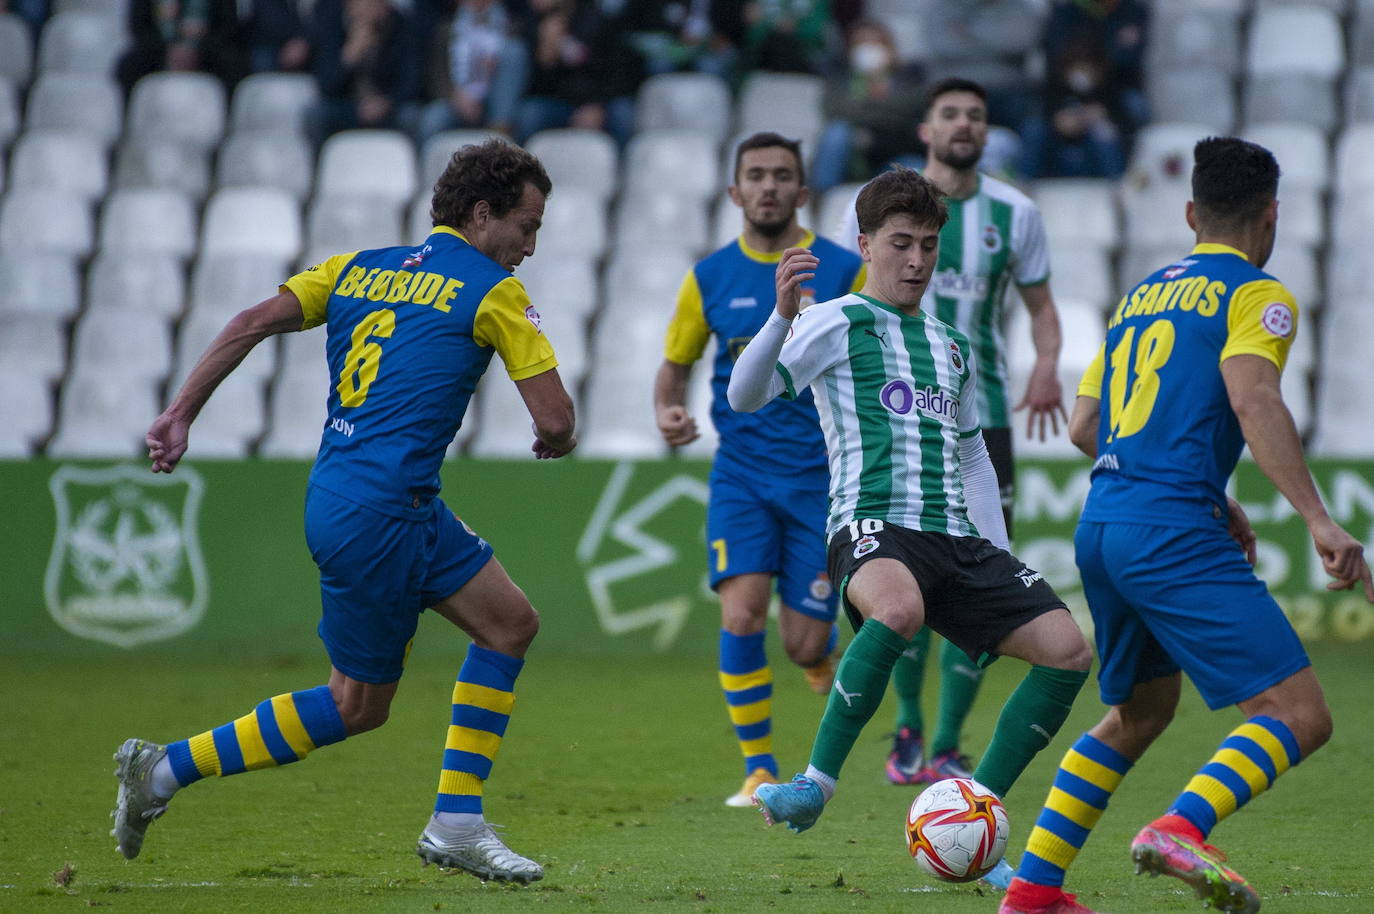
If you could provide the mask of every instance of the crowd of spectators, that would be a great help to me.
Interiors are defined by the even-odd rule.
[[[129,0],[130,44],[115,73],[126,89],[145,74],[161,70],[205,70],[231,87],[247,74],[265,71],[310,72],[318,82],[320,99],[308,122],[317,144],[336,130],[382,126],[407,131],[420,143],[448,128],[480,128],[503,132],[522,142],[541,129],[570,126],[604,130],[623,145],[633,132],[635,92],[649,75],[685,70],[716,74],[735,86],[756,70],[811,73],[824,78],[824,131],[815,139],[814,187],[819,189],[870,176],[891,161],[920,165],[923,153],[916,135],[924,86],[952,74],[976,80],[988,89],[990,121],[999,126],[990,153],[1010,178],[1073,176],[1119,177],[1134,134],[1148,118],[1141,74],[1149,26],[1145,0],[1057,0],[1048,6],[1035,0],[924,0],[918,22],[894,23],[893,5],[846,0]],[[0,8],[18,13],[39,30],[51,0],[0,0]],[[918,44],[907,54],[893,32]]]

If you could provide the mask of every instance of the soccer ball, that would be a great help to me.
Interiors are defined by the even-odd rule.
[[[971,779],[949,778],[935,782],[916,797],[908,812],[905,831],[909,852],[920,868],[938,879],[951,882],[969,882],[979,878],[991,870],[1003,857],[1009,833],[1009,822],[1004,804],[992,791]]]

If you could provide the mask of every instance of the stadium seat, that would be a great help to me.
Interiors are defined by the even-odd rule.
[[[22,133],[11,151],[9,170],[10,184],[16,188],[57,190],[90,202],[103,195],[108,184],[109,172],[106,155],[101,142],[87,135],[70,131],[36,130]]]
[[[55,0],[51,7],[54,13],[70,11],[78,11],[98,13],[108,16],[127,18],[131,0]]]
[[[141,458],[146,452],[145,436],[148,428],[160,412],[160,401],[157,381],[145,378],[121,377],[116,383],[99,369],[77,367],[62,385],[56,434],[47,446],[46,453],[51,458]]]
[[[1194,146],[1200,140],[1209,136],[1220,136],[1228,132],[1214,122],[1189,122],[1158,120],[1141,128],[1137,135],[1135,149],[1131,155],[1129,181],[1138,184],[1143,181],[1148,185],[1173,184],[1183,186],[1191,194],[1190,181]]]
[[[186,296],[186,279],[182,258],[169,254],[102,250],[88,268],[85,287],[87,307],[91,309],[115,308],[145,311],[172,320],[182,313]]]
[[[406,243],[418,243],[432,233],[434,227],[431,215],[432,194],[422,192],[410,205],[406,223]]]
[[[262,380],[245,375],[240,368],[226,378],[211,396],[197,418],[191,440],[191,455],[196,458],[225,459],[241,459],[249,455],[255,442],[262,437],[266,427],[267,409]]]
[[[301,265],[308,267],[333,255],[405,243],[399,208],[387,197],[317,195],[310,205],[307,220],[307,239]]]
[[[1157,119],[1175,122],[1192,122],[1214,124],[1221,128],[1220,133],[1229,133],[1237,120],[1235,81],[1231,73],[1214,66],[1185,70],[1156,71],[1147,74],[1146,86],[1150,109]]]
[[[1177,252],[1174,257],[1181,256],[1193,247],[1194,234],[1185,221],[1185,206],[1191,196],[1186,187],[1172,185],[1135,192],[1124,193],[1122,198],[1125,221],[1124,236],[1129,239],[1131,248],[1169,248]]]
[[[734,205],[727,195],[722,194],[713,202],[708,249],[714,250],[724,246],[740,236],[742,231],[742,216],[740,208]]]
[[[93,221],[89,205],[79,196],[53,189],[15,188],[8,189],[0,202],[0,250],[12,251],[25,250],[46,251],[82,259],[91,253],[94,234]]]
[[[619,247],[649,250],[662,246],[674,246],[700,256],[708,246],[707,209],[705,204],[696,198],[680,196],[671,193],[646,191],[640,194],[622,196],[616,211],[614,244]]]
[[[1309,246],[1318,245],[1324,240],[1326,228],[1326,209],[1321,191],[1304,187],[1300,184],[1286,186],[1281,179],[1279,189],[1279,207],[1278,240],[1280,244],[1296,243]]]
[[[1281,122],[1250,123],[1243,132],[1245,138],[1261,145],[1273,152],[1280,166],[1282,177],[1280,188],[1280,196],[1285,190],[1297,187],[1318,191],[1325,191],[1330,183],[1330,143],[1319,129],[1309,124]]]
[[[130,92],[127,133],[131,137],[178,141],[202,151],[208,150],[219,142],[225,131],[226,113],[225,91],[221,82],[215,77],[203,72],[156,72],[140,78]]]
[[[605,201],[616,193],[620,179],[618,154],[614,141],[602,131],[571,128],[560,128],[540,131],[531,136],[524,146],[540,159],[552,181],[555,193],[561,188],[578,187],[595,193]]]
[[[174,362],[171,367],[170,390],[174,391],[180,387],[197,361],[226,323],[226,318],[222,315],[203,310],[191,311],[182,322],[177,334]],[[256,384],[269,380],[277,367],[277,339],[269,337],[250,352],[234,371],[234,375],[252,379]]]
[[[466,440],[457,449],[482,458],[528,458],[533,440],[529,414],[517,387],[499,366],[495,364],[480,380],[459,433]],[[581,452],[581,416],[578,417],[579,455]]]
[[[1239,17],[1235,12],[1210,7],[1192,0],[1167,4],[1168,14],[1164,12],[1164,4],[1156,2],[1156,20],[1170,23],[1169,28],[1151,32],[1146,48],[1146,73],[1187,72],[1195,68],[1221,68],[1229,75],[1234,77],[1241,63]]]
[[[118,84],[111,79],[101,79],[97,75],[59,72],[53,73],[40,73],[30,90],[26,105],[25,129],[29,130],[48,129],[70,130],[90,135],[107,148],[117,140],[123,127],[123,95]]]
[[[579,452],[582,456],[615,459],[655,458],[666,454],[667,448],[655,425],[652,401],[652,380],[662,360],[663,340],[670,311],[652,306],[636,295],[610,295],[606,307],[596,321],[592,351],[597,369],[589,377],[581,413],[585,417],[579,437]]]
[[[219,149],[215,182],[218,187],[266,187],[283,189],[299,201],[304,201],[310,194],[315,168],[313,150],[304,136],[280,130],[251,130],[231,133]]]
[[[562,255],[555,251],[546,250],[541,246],[534,257],[528,259],[517,268],[516,275],[525,287],[532,302],[543,316],[555,311],[577,316],[584,321],[598,309],[600,303],[597,284],[596,265],[587,258],[575,255]]]
[[[0,79],[8,80],[18,85],[27,85],[32,75],[33,65],[33,46],[28,26],[18,15],[11,12],[2,12],[0,16]]]
[[[1339,194],[1334,200],[1331,215],[1331,227],[1332,237],[1338,246],[1348,246],[1358,244],[1366,244],[1370,225],[1374,223],[1374,187],[1366,187],[1356,191],[1346,191]]]
[[[1320,309],[1325,300],[1314,247],[1289,241],[1286,237],[1285,211],[1281,205],[1278,239],[1273,252],[1264,269],[1283,283],[1295,297],[1301,311],[1305,315]],[[1310,324],[1304,326],[1302,333],[1309,333],[1312,329]]]
[[[1345,64],[1344,40],[1338,16],[1331,10],[1309,3],[1288,3],[1280,5],[1262,5],[1256,10],[1250,26],[1246,51],[1246,72],[1255,76],[1307,74],[1333,80],[1339,76]]]
[[[1364,300],[1341,302],[1342,307],[1329,307],[1325,313],[1318,347],[1321,370],[1317,385],[1315,408],[1316,419],[1312,450],[1314,456],[1341,458],[1367,458],[1374,450],[1374,424],[1369,421],[1368,405],[1362,393],[1374,386],[1374,362],[1368,356],[1366,328],[1369,314],[1374,313],[1374,301],[1369,300],[1367,286]]]
[[[69,72],[95,74],[106,77],[112,76],[117,62],[128,47],[128,40],[125,19],[120,16],[86,11],[74,10],[55,13],[45,24],[39,38],[37,61],[39,72]]]
[[[0,314],[6,315],[30,313],[55,318],[71,318],[81,307],[79,272],[72,257],[58,253],[42,253],[6,249],[0,250],[0,288],[5,292],[0,297]]]
[[[173,190],[150,188],[117,189],[106,201],[102,211],[99,233],[99,247],[102,252],[157,254],[187,260],[196,251],[196,213],[191,201],[185,196]]]
[[[1116,287],[1112,271],[1110,255],[1107,249],[1073,239],[1051,238],[1049,244],[1052,289],[1055,296],[1089,302],[1102,311],[1119,298],[1120,292]]]
[[[1325,277],[1325,299],[1335,308],[1345,309],[1370,298],[1369,290],[1374,287],[1374,259],[1369,256],[1368,247],[1362,236],[1342,241],[1338,233],[1327,257]]]
[[[77,322],[73,332],[71,361],[74,368],[103,371],[113,385],[126,378],[164,380],[172,366],[172,339],[168,321],[159,315],[140,310],[112,308],[89,308]]]
[[[859,191],[863,187],[863,182],[850,182],[833,187],[826,191],[818,205],[814,222],[811,227],[819,233],[837,242],[848,246],[850,241],[839,237],[849,224],[853,208]]]
[[[741,87],[737,112],[737,132],[745,135],[760,131],[774,131],[788,137],[817,135],[823,126],[822,99],[825,81],[820,77],[807,74],[754,71],[746,77]]]
[[[729,133],[732,103],[729,85],[720,77],[710,73],[675,72],[658,74],[648,78],[639,88],[635,111],[637,132],[670,128],[689,128],[718,147]]]
[[[8,79],[0,78],[0,153],[7,149],[15,135],[19,132],[21,119],[18,96],[18,89],[14,83]],[[3,170],[0,170],[0,189],[3,189]]]
[[[6,366],[0,368],[0,389],[5,390],[5,421],[0,424],[0,459],[24,459],[36,454],[40,445],[51,435],[54,416],[54,398],[52,385],[49,380]]]
[[[142,138],[125,138],[117,152],[113,184],[117,188],[158,188],[175,190],[197,201],[203,200],[210,189],[210,170],[208,152],[179,141],[146,137]]]
[[[1348,74],[1345,82],[1343,112],[1344,120],[1347,124],[1374,122],[1374,62],[1351,69]]]
[[[1374,187],[1374,159],[1368,154],[1374,139],[1374,122],[1352,124],[1342,133],[1336,144],[1334,171],[1334,182],[1337,199],[1346,194],[1370,192]]]
[[[603,275],[601,289],[602,307],[613,298],[638,299],[643,306],[662,316],[664,331],[675,303],[678,290],[686,274],[697,258],[687,250],[674,246],[653,251],[653,256],[643,256],[644,249],[636,246],[614,248]]]
[[[588,343],[587,322],[585,316],[570,308],[560,307],[560,303],[551,301],[542,306],[535,303],[541,317],[541,331],[553,347],[557,356],[559,374],[565,386],[575,392],[588,370]]]
[[[1036,181],[1032,189],[1032,195],[1042,216],[1047,235],[1052,242],[1062,242],[1109,251],[1115,250],[1119,245],[1121,232],[1115,193],[1115,182],[1108,179],[1080,178],[1060,178]],[[1059,260],[1051,258],[1052,273],[1058,276]]]
[[[302,232],[299,208],[289,194],[278,189],[228,188],[214,193],[207,203],[202,220],[201,254],[250,254],[294,261],[302,249]]]
[[[432,195],[434,185],[447,166],[454,153],[465,145],[480,144],[490,138],[510,139],[502,134],[482,129],[455,129],[438,133],[428,139],[421,150],[418,197],[422,197],[428,202]]]
[[[229,125],[231,131],[271,130],[304,135],[306,112],[318,97],[317,83],[314,77],[305,73],[263,72],[249,75],[237,84],[230,102]]]
[[[259,447],[259,454],[264,457],[306,459],[313,458],[318,450],[322,432],[327,416],[327,400],[330,389],[330,379],[325,357],[325,332],[321,329],[281,335],[280,366],[271,390],[269,428]]]
[[[322,195],[368,196],[397,206],[409,201],[416,192],[417,180],[414,147],[408,137],[398,131],[384,130],[346,130],[333,135],[326,140],[321,149],[318,163],[316,193]]]
[[[606,207],[601,197],[595,191],[574,186],[556,190],[547,200],[541,229],[537,238],[536,257],[541,252],[561,257],[578,256],[595,261],[600,259],[605,251],[608,233]]]
[[[39,313],[9,314],[5,320],[5,330],[0,335],[0,366],[24,372],[47,381],[58,380],[63,374],[67,365],[67,318]]]
[[[1306,123],[1328,133],[1336,127],[1340,113],[1337,93],[1331,79],[1310,74],[1295,73],[1256,75],[1247,80],[1243,96],[1244,121],[1276,120]]]
[[[276,294],[279,284],[292,274],[291,266],[287,259],[273,254],[251,253],[205,253],[197,259],[191,280],[190,309],[192,313],[209,312],[218,315],[222,322],[238,312]]]
[[[662,128],[636,134],[629,142],[625,154],[623,193],[668,193],[705,200],[721,192],[721,177],[717,169],[718,144],[708,136],[686,128]]]

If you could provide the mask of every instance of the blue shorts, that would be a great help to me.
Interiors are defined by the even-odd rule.
[[[1110,706],[1125,703],[1136,684],[1182,671],[1189,676],[1210,708],[1219,709],[1247,700],[1311,664],[1297,634],[1224,527],[1200,529],[1080,522],[1075,535],[1076,559],[1096,630],[1095,639],[1100,659],[1099,683],[1102,701]]]
[[[724,579],[743,574],[763,572],[778,577],[777,590],[783,604],[800,613],[826,622],[836,619],[837,599],[827,575],[827,558],[824,534],[829,499],[824,482],[803,488],[770,484],[766,481],[713,467],[709,480],[710,490],[707,517],[709,584],[715,590]]]
[[[368,683],[389,683],[399,680],[421,611],[460,590],[493,556],[492,548],[464,524],[436,497],[429,518],[419,521],[391,517],[313,485],[307,491],[305,514],[306,541],[320,572],[323,613],[318,630],[334,667],[351,678]]]

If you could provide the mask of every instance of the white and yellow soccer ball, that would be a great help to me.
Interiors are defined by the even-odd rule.
[[[1009,832],[1009,821],[1005,805],[992,791],[975,781],[964,778],[948,778],[936,782],[919,794],[909,808],[905,828],[908,850],[919,868],[935,878],[950,882],[969,882],[979,878],[991,870],[1004,856]]]

